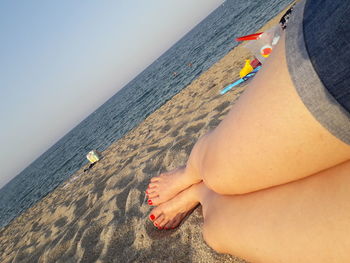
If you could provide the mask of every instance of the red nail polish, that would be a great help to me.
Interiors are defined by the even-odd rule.
[[[158,224],[156,223],[153,224],[157,227],[158,227]]]
[[[155,218],[155,217],[152,213],[149,218],[151,218],[149,219],[153,221]]]
[[[149,194],[147,189],[145,192],[147,194]]]
[[[148,204],[150,205],[154,204],[152,202],[152,200],[148,200]]]

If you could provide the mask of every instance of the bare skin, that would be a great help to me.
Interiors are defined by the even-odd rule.
[[[196,191],[199,185],[195,184],[181,192],[174,198],[154,208],[150,216],[151,221],[153,221],[154,225],[160,229],[172,229],[178,226],[187,215],[192,212],[195,207],[199,204],[199,196]]]
[[[220,195],[207,188],[203,182],[191,186],[169,201],[153,209],[151,214],[155,216],[154,223],[158,224],[160,229],[167,229],[176,227],[185,216],[200,202],[203,208],[203,215],[204,219],[203,232],[204,238],[209,246],[221,253],[227,253],[236,255],[253,262],[338,262],[350,262],[350,254],[348,250],[350,243],[350,192],[347,188],[350,184],[350,161],[344,163],[312,176],[280,186],[242,195]]]
[[[319,124],[304,105],[296,91],[290,78],[285,58],[284,45],[284,36],[282,36],[280,42],[262,69],[238,101],[231,109],[229,113],[214,131],[200,139],[195,145],[186,164],[186,173],[177,174],[172,173],[176,179],[163,175],[153,178],[150,185],[150,200],[154,205],[158,205],[170,199],[192,184],[204,181],[206,186],[218,193],[225,194],[243,194],[298,180],[334,166],[350,159],[350,146],[341,141]],[[180,178],[185,174],[188,178]]]
[[[158,206],[151,211],[150,219],[161,228],[172,228],[178,226],[182,219],[200,202],[203,207],[204,222],[203,235],[208,244],[219,252],[234,254],[255,262],[350,262],[350,254],[344,249],[350,246],[350,197],[349,193],[350,177],[350,146],[341,141],[324,128],[309,112],[296,92],[288,72],[284,49],[284,35],[263,68],[225,118],[213,132],[200,139],[193,148],[185,168],[161,175],[152,179],[148,191],[150,203]]]
[[[175,196],[179,193],[193,184],[200,181],[200,180],[195,181],[189,176],[185,174],[189,170],[184,167],[182,167],[166,173],[159,174],[160,176],[152,178],[147,190],[146,189],[146,193],[149,199],[147,204],[157,206],[169,200]]]

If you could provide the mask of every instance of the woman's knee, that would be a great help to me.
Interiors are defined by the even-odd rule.
[[[238,195],[247,193],[252,192],[251,188],[249,184],[243,180],[240,180],[239,175],[229,175],[221,174],[219,175],[209,172],[203,174],[202,178],[205,185],[211,190],[218,194],[223,195]]]

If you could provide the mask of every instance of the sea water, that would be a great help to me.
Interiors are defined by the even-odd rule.
[[[112,143],[120,138],[141,122],[149,115],[189,84],[203,72],[225,55],[239,43],[234,41],[235,37],[253,33],[292,2],[291,0],[227,0],[192,30],[106,102],[67,134],[23,171],[0,190],[0,227],[6,226],[8,223],[45,196],[66,180],[87,162],[85,155],[92,149],[104,150]]]

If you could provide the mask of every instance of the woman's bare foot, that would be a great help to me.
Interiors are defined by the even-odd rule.
[[[180,193],[170,200],[158,206],[151,211],[149,218],[158,229],[172,229],[178,226],[181,222],[188,214],[192,212],[195,207],[199,204],[199,188],[201,187],[202,183],[198,184],[195,184]]]
[[[172,171],[160,174],[160,176],[154,177],[152,178],[147,190],[146,191],[148,198],[148,204],[150,205],[157,206],[169,200],[175,196],[179,193],[193,184],[200,182],[202,180],[195,179],[185,167],[181,167]]]

